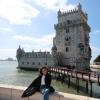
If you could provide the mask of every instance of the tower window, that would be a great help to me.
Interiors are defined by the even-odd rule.
[[[67,24],[70,24],[70,20],[67,20]]]
[[[68,46],[67,48],[66,46],[66,52],[70,51],[69,50]]]
[[[66,28],[66,33],[69,33],[69,28]]]
[[[33,65],[35,65],[34,61],[32,64]]]
[[[26,63],[29,64],[29,62]]]
[[[72,38],[69,37],[65,37],[65,40],[68,41]]]
[[[24,62],[21,63],[24,65]]]
[[[84,45],[81,43],[79,43],[78,46],[82,52],[83,49],[84,51]]]
[[[40,61],[38,64],[39,65],[41,65]]]

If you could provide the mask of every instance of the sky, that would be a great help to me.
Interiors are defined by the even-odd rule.
[[[91,61],[93,61],[100,53],[100,42],[99,44],[100,38],[100,10],[100,0],[0,0],[0,59],[5,59],[9,57],[16,58],[16,51],[19,46],[20,45],[26,52],[37,51],[41,50],[42,51],[50,51],[53,43],[52,41],[54,36],[55,36],[54,24],[58,23],[57,22],[57,12],[60,8],[61,11],[66,11],[72,9],[73,9],[79,4],[77,3],[81,3],[83,11],[87,13],[88,15],[88,23],[91,28],[90,37],[90,45],[92,49],[92,57]]]

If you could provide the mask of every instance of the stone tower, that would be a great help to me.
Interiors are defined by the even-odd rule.
[[[74,9],[66,12],[61,12],[59,9],[58,14],[58,23],[54,25],[54,27],[56,31],[56,35],[53,40],[54,48],[55,46],[58,54],[59,52],[62,58],[61,63],[62,66],[66,66],[68,65],[73,66],[77,69],[89,69],[91,56],[91,49],[89,43],[89,36],[90,28],[88,24],[87,23],[88,18],[87,14],[83,12],[81,4],[78,4],[77,8]],[[59,63],[60,65],[60,62]]]

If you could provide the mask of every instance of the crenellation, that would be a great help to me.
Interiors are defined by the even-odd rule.
[[[69,10],[62,12],[60,10],[60,14],[58,14],[58,17],[69,15],[73,14],[74,13],[78,13],[79,10],[75,8],[76,9]]]
[[[27,52],[23,54],[22,53],[22,57],[27,58],[25,57],[30,58],[36,58],[47,57],[45,56],[51,57],[51,56],[50,52]]]

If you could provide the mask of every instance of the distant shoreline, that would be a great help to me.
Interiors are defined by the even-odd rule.
[[[16,60],[0,60],[1,61],[18,61]]]

